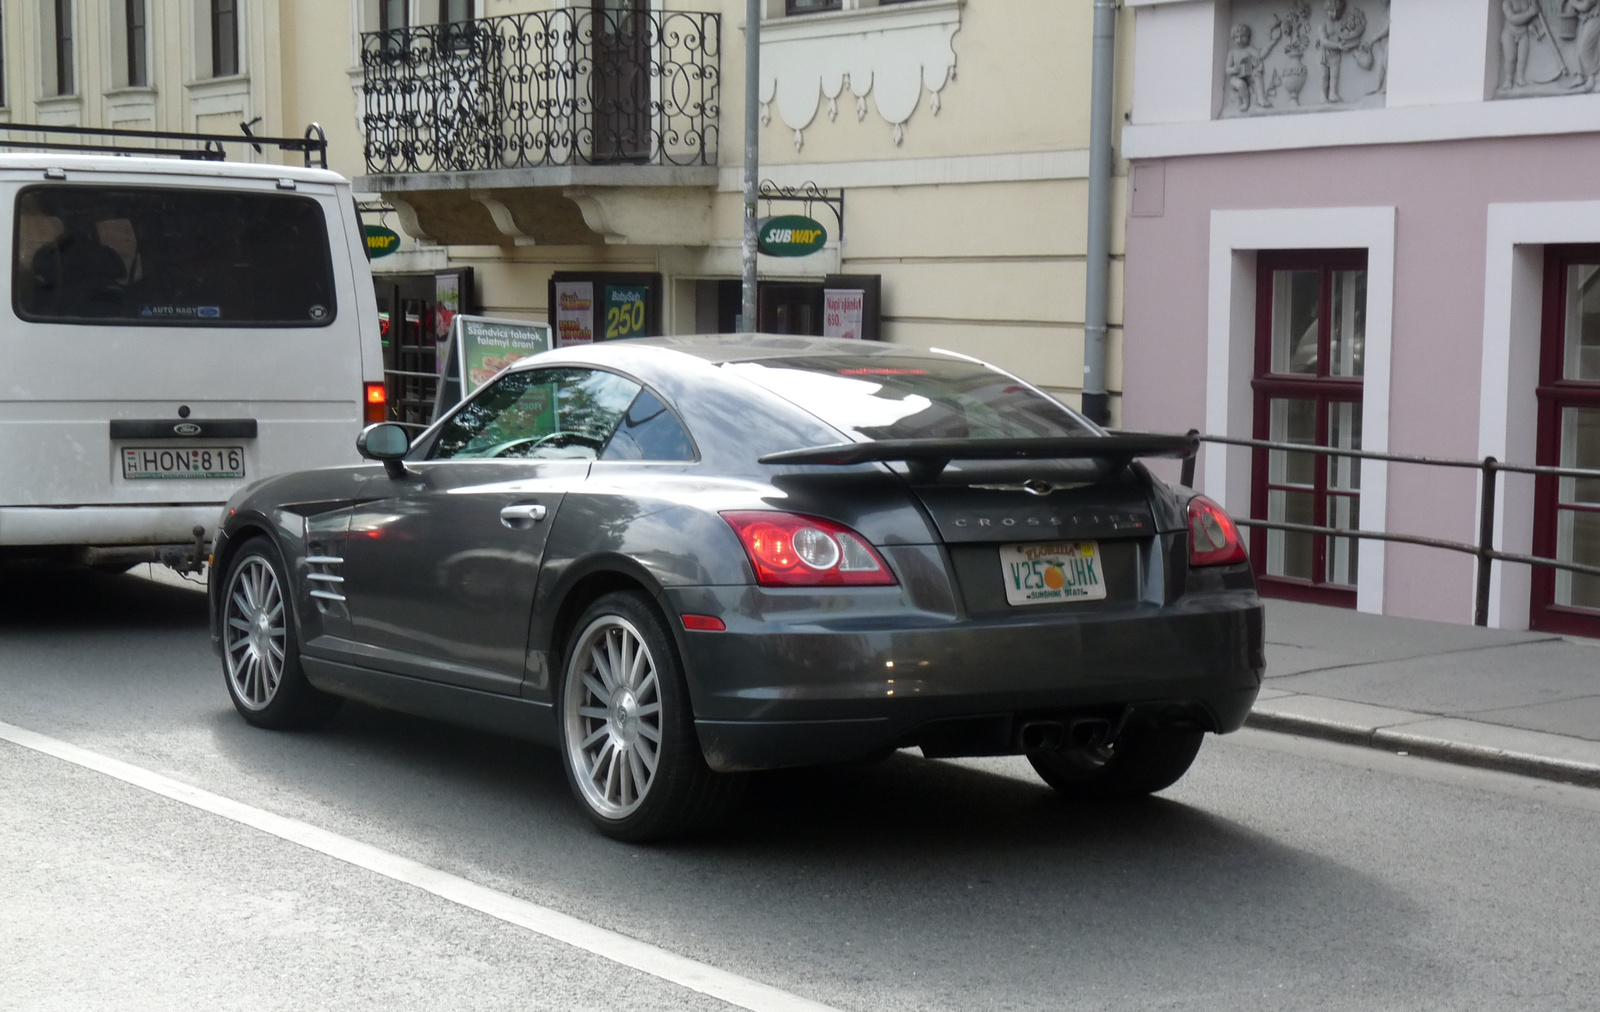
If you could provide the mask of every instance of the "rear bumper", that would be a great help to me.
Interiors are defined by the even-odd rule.
[[[669,591],[669,607],[681,612],[720,614],[729,628],[724,632],[679,632],[703,750],[712,766],[722,770],[755,769],[846,761],[892,746],[919,744],[946,754],[1004,754],[1019,751],[1019,729],[1030,720],[1118,719],[1131,713],[1195,724],[1220,733],[1240,728],[1259,690],[1264,669],[1262,606],[1253,591],[1237,590],[1187,596],[1171,606],[1142,605],[1075,616],[1024,614],[982,621],[930,614],[852,618],[849,610],[768,611],[752,599],[767,597],[753,587]]]
[[[106,505],[59,507],[0,507],[0,546],[109,546],[191,544],[195,541],[194,527],[202,527],[207,541],[214,536],[224,504],[218,503],[167,505]]]

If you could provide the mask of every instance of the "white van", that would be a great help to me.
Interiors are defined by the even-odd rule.
[[[8,293],[0,310],[0,557],[56,556],[116,570],[147,560],[198,570],[224,503],[240,485],[277,472],[354,461],[357,432],[385,414],[382,349],[364,237],[347,179],[327,170],[274,165],[44,152],[0,155],[0,234],[10,238],[10,263],[0,278]]]

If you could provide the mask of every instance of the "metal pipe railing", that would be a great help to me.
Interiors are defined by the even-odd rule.
[[[1477,544],[1407,534],[1339,528],[1235,517],[1239,526],[1325,536],[1404,543],[1473,555],[1477,558],[1474,624],[1487,626],[1493,562],[1517,563],[1600,577],[1600,566],[1496,550],[1494,544],[1499,474],[1503,472],[1539,476],[1579,478],[1600,481],[1600,470],[1505,463],[1490,455],[1480,460],[1376,452],[1233,437],[1205,435],[1191,429],[1189,435],[1200,442],[1238,446],[1252,449],[1289,452],[1406,464],[1474,470],[1479,472],[1480,511]],[[1193,487],[1197,455],[1184,457],[1180,480],[1183,485]]]

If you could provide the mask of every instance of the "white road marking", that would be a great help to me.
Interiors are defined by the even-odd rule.
[[[606,929],[313,825],[278,815],[174,780],[169,777],[0,721],[0,739],[39,752],[241,824],[430,893],[489,916],[753,1012],[835,1012],[839,1010]]]

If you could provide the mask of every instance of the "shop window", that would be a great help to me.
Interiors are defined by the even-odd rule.
[[[1600,470],[1600,246],[1548,248],[1546,252],[1545,302],[1538,406],[1538,462],[1543,465]],[[1541,476],[1535,483],[1535,554],[1587,565],[1600,565],[1600,479]],[[1600,637],[1600,578],[1539,567],[1533,570],[1531,625],[1537,629]]]
[[[1258,259],[1257,353],[1253,390],[1255,439],[1357,450],[1361,448],[1367,272],[1364,250],[1262,253]],[[1360,527],[1360,460],[1281,450],[1259,450],[1254,453],[1252,516],[1276,522],[1352,530]],[[1264,594],[1353,607],[1358,571],[1358,540],[1286,531],[1257,531],[1252,539],[1252,559]]]

